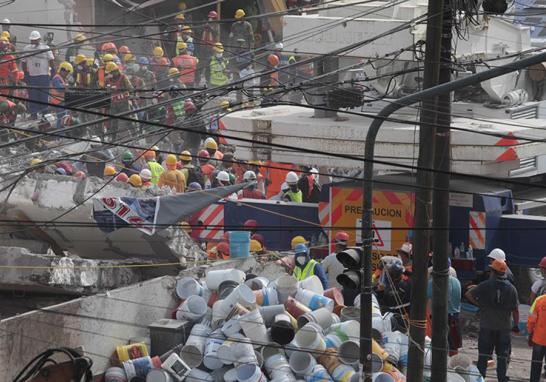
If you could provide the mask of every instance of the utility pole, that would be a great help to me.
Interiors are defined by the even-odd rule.
[[[436,142],[434,157],[434,168],[441,171],[434,176],[433,207],[433,224],[437,228],[433,233],[433,269],[432,280],[433,284],[432,317],[432,347],[431,380],[437,382],[447,382],[448,336],[448,295],[449,267],[448,263],[449,253],[449,215],[450,155],[451,96],[448,92],[438,97],[438,108]],[[445,5],[443,16],[442,47],[441,58],[440,83],[447,83],[451,81],[451,51],[453,16],[451,5],[451,0],[445,0]]]
[[[432,197],[433,173],[427,170],[433,167],[437,114],[437,97],[433,96],[423,99],[420,119],[418,168],[416,179],[417,184],[415,208],[415,224],[418,228],[415,233],[414,248],[412,268],[412,288],[411,295],[409,345],[407,382],[423,382],[423,376],[426,309],[428,274],[428,256],[430,249],[430,228],[432,217]],[[425,65],[423,87],[425,89],[438,85],[439,81],[441,50],[441,39],[444,4],[443,0],[428,1],[428,17],[426,36],[426,42]]]

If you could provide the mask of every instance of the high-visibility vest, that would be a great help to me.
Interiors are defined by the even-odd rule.
[[[295,266],[293,274],[295,278],[299,281],[301,281],[314,275],[315,266],[318,264],[315,260],[311,259],[302,271],[300,267],[296,266]]]
[[[210,64],[210,84],[213,86],[220,86],[224,85],[228,83],[229,79],[226,73],[227,65],[228,64],[227,60],[223,59],[220,62],[216,57],[212,57]]]
[[[98,68],[97,73],[97,79],[99,88],[104,88],[105,86],[105,67],[106,66],[102,65]]]
[[[147,163],[149,168],[152,175],[152,177],[151,182],[155,185],[157,185],[159,181],[161,175],[165,170],[160,164],[154,161],[150,161]]]
[[[80,88],[86,88],[90,86],[91,82],[91,72],[89,71],[78,71],[76,74],[76,78],[75,83],[76,81],[76,86]]]
[[[54,104],[52,105],[57,105],[61,104],[64,100],[65,95],[65,91],[64,88],[60,89],[56,88],[52,86],[50,92],[49,103]],[[63,88],[66,84],[65,80],[64,80],[60,74],[56,74],[52,79],[52,83],[55,80],[60,80],[60,81],[63,86]]]
[[[289,197],[291,202],[300,203],[304,202],[303,201],[303,195],[301,190],[296,191],[298,192],[293,192],[290,190],[283,195]]]
[[[117,103],[122,102],[128,99],[130,95],[128,90],[124,88],[124,74],[120,74],[119,78],[117,80],[113,80],[109,81],[109,85],[110,85],[115,88],[112,93],[111,100],[112,98],[112,103]]]
[[[173,64],[180,69],[180,74],[179,78],[182,83],[186,84],[195,82],[195,74],[197,69],[198,59],[188,54],[184,54],[178,56],[173,59]]]

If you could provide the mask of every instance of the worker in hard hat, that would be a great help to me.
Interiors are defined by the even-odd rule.
[[[83,54],[79,53],[74,59],[74,83],[75,87],[79,90],[94,88],[97,86],[94,84],[95,76],[92,67],[88,65],[87,57]]]
[[[221,160],[223,159],[224,154],[218,149],[218,145],[216,141],[212,137],[208,137],[205,141],[204,144],[204,148],[208,151],[211,158],[211,159],[211,163],[214,164],[214,161],[212,159]]]
[[[106,87],[110,92],[111,96],[110,113],[114,115],[126,113],[131,110],[132,106],[130,95],[133,90],[133,87],[128,77],[119,69],[118,65],[113,62],[108,62],[105,68],[105,72],[107,76],[106,81]],[[114,117],[109,120],[108,133],[112,142],[116,142],[119,136],[126,136],[130,134],[133,126],[131,122],[119,119]]]
[[[76,63],[75,60],[77,55],[83,53],[80,51],[83,45],[87,40],[86,36],[82,33],[76,33],[73,38],[73,43],[67,48],[65,57],[65,61],[69,62],[73,65],[77,64]]]
[[[59,106],[64,105],[65,97],[65,90],[68,85],[68,76],[72,74],[74,70],[72,65],[69,62],[65,61],[60,64],[57,72],[51,80],[50,87],[50,92],[49,103],[52,105],[53,109],[57,114],[57,122],[59,127],[60,120],[66,113],[65,109],[64,109]]]
[[[183,173],[177,169],[177,157],[173,154],[169,154],[166,159],[165,163],[166,171],[162,173],[159,180],[158,185],[161,188],[166,186],[174,190],[178,193],[182,193],[185,192],[186,186],[186,180]]]
[[[29,106],[31,115],[31,119],[37,119],[38,113],[42,113],[48,106],[49,99],[50,77],[50,68],[52,73],[56,73],[54,62],[55,58],[52,51],[49,46],[41,42],[41,34],[37,31],[32,31],[29,36],[30,44],[23,49],[22,62],[23,71],[25,72],[25,79],[29,86]],[[40,103],[31,102],[35,101]]]
[[[157,162],[157,156],[156,151],[152,150],[148,150],[144,152],[143,156],[146,162],[146,165],[151,173],[151,180],[150,180],[152,184],[157,185],[159,181],[160,176],[165,170],[161,164]]]
[[[297,244],[294,251],[295,253],[295,265],[293,273],[294,277],[299,281],[301,281],[314,275],[316,275],[320,280],[324,289],[328,289],[328,280],[326,275],[322,267],[318,262],[311,258],[309,252],[309,248],[304,244]]]
[[[328,277],[328,283],[330,287],[337,287],[341,289],[343,288],[337,281],[337,276],[343,273],[345,268],[337,259],[337,254],[347,249],[349,240],[349,234],[344,231],[340,231],[335,234],[334,241],[335,246],[334,251],[324,258],[321,264]]]
[[[184,25],[180,31],[181,35],[181,40],[177,41],[176,55],[180,55],[180,50],[178,47],[178,43],[181,42],[185,42],[186,44],[186,50],[188,54],[193,55],[194,55],[195,51],[195,48],[193,38],[192,36],[193,32],[189,25]]]
[[[229,243],[225,241],[221,241],[207,252],[208,258],[210,260],[228,260],[230,257],[230,252]]]
[[[8,38],[0,35],[0,96],[6,96],[11,94],[9,87],[16,83],[16,78],[18,71],[17,65],[16,56],[12,54],[10,47]]]
[[[214,52],[214,56],[210,59],[209,69],[206,73],[206,77],[209,87],[216,87],[226,85],[230,81],[229,72],[228,68],[229,62],[224,56],[224,48],[222,43],[217,42],[213,48]]]
[[[120,173],[114,178],[115,180],[115,181],[123,183],[128,183],[129,178],[126,173],[122,173],[124,172]]]
[[[196,81],[196,76],[199,60],[188,52],[188,45],[185,41],[180,41],[177,45],[179,53],[172,61],[174,66],[180,71],[180,82],[188,88],[194,88]]]
[[[181,171],[184,175],[188,185],[191,186],[192,183],[198,183],[202,188],[203,184],[203,176],[200,167],[194,166],[192,163],[192,155],[190,151],[184,149],[179,157],[181,164]]]
[[[265,199],[264,193],[257,189],[257,178],[255,173],[249,170],[244,173],[243,178],[244,182],[250,183],[250,185],[237,193],[240,198],[259,199]]]
[[[206,125],[204,121],[195,104],[191,100],[187,100],[184,102],[185,118],[185,127],[189,129],[189,130],[185,132],[185,137],[184,142],[187,149],[194,154],[196,154],[201,144],[202,140],[206,139]]]
[[[299,189],[302,190],[303,202],[312,203],[318,203],[320,198],[321,188],[318,177],[318,170],[315,168],[311,168],[307,166],[302,166],[302,173],[299,179],[298,184]]]
[[[121,158],[122,166],[121,170],[119,171],[122,173],[126,173],[128,177],[135,174],[139,174],[140,172],[140,168],[136,165],[134,156],[131,151],[128,150],[123,153]]]
[[[197,157],[203,178],[202,183],[205,189],[209,189],[212,187],[213,173],[215,171],[215,167],[209,163],[210,159],[210,154],[205,150],[199,150]]]
[[[9,40],[12,45],[12,47],[11,51],[15,53],[15,45],[17,42],[17,37],[12,33],[11,28],[11,23],[9,19],[5,17],[2,21],[2,26],[1,31],[2,29],[2,34],[7,33],[8,38]]]
[[[244,39],[247,44],[247,50],[252,50],[254,46],[254,33],[252,25],[247,21],[243,18],[247,15],[243,9],[237,9],[235,13],[234,17],[236,21],[231,25],[231,30],[229,36],[234,46],[238,39]]]
[[[218,15],[216,11],[212,10],[207,15],[208,22],[202,27],[201,39],[199,40],[200,44],[198,44],[196,51],[196,55],[201,59],[201,63],[199,70],[199,74],[198,78],[200,78],[202,73],[202,69],[207,65],[208,65],[210,60],[214,53],[213,49],[215,44],[220,41],[220,24],[218,21]]]
[[[150,70],[150,62],[148,58],[144,56],[137,58],[137,61],[139,68],[136,74],[143,82],[143,88],[150,89],[154,88],[156,84],[156,77],[154,72]]]
[[[22,110],[20,106],[14,102],[9,99],[2,99],[0,102],[0,124],[3,126],[14,126],[17,119],[17,115],[19,114],[19,110]],[[5,142],[9,141],[9,137],[13,135],[8,128],[5,127],[0,130],[0,141]]]
[[[160,46],[155,46],[152,51],[152,56],[150,60],[150,68],[155,74],[157,80],[159,75],[159,74],[165,70],[164,66],[170,66],[170,60],[165,56],[163,48]]]
[[[287,173],[285,180],[289,188],[288,191],[284,192],[283,197],[282,195],[282,200],[287,202],[302,203],[303,201],[303,196],[301,191],[298,186],[298,182],[299,178],[295,172],[291,171],[292,172]]]

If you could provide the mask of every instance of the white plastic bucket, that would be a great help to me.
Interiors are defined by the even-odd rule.
[[[160,369],[153,369],[147,374],[146,378],[146,382],[174,382],[174,380],[170,374],[166,370]]]
[[[232,293],[223,300],[225,309],[231,311],[235,306],[238,303],[247,308],[253,308],[256,303],[256,297],[252,290],[245,284],[241,284],[236,288],[232,291]]]
[[[186,342],[180,353],[181,358],[189,367],[193,368],[198,366],[201,364],[206,341],[211,332],[211,328],[207,325],[199,324],[194,325]]]
[[[325,336],[325,341],[327,349],[328,348],[338,349],[341,345],[343,342],[348,340],[348,337],[344,336],[344,339],[342,339],[335,333],[329,333],[329,334]]]
[[[217,356],[225,365],[229,365],[235,363],[235,348],[239,341],[243,340],[245,337],[238,333],[225,340],[223,344],[217,349]]]
[[[213,378],[210,373],[207,372],[203,370],[195,368],[193,368],[188,375],[184,380],[186,382],[212,382]]]
[[[360,322],[360,308],[348,306],[342,309],[340,314],[340,318],[341,322],[350,321],[355,321]]]
[[[465,379],[457,373],[448,371],[447,376],[447,382],[465,382]]]
[[[289,297],[294,297],[298,289],[297,287],[298,281],[293,276],[289,275],[283,275],[277,279],[275,283],[278,294],[278,298],[279,302],[284,304]]]
[[[230,314],[231,310],[224,302],[224,300],[218,300],[213,304],[212,311],[212,319],[213,327],[217,327],[218,323],[226,319],[229,314]]]
[[[119,367],[111,367],[107,369],[105,373],[105,377],[104,381],[107,382],[128,382],[125,370]]]
[[[224,374],[223,381],[228,382],[236,382],[237,380],[237,372],[235,368],[229,370]]]
[[[316,364],[313,368],[310,374],[304,378],[306,382],[333,382],[328,372],[325,368],[325,367],[320,364]]]
[[[372,376],[372,382],[395,382],[395,380],[390,374],[381,372],[377,372],[379,373],[373,373]]]
[[[316,360],[314,358],[310,353],[306,352],[293,352],[290,357],[289,362],[290,367],[294,373],[298,376],[304,377],[310,375],[313,369],[316,364]]]
[[[332,317],[332,313],[326,308],[321,308],[307,313],[297,318],[298,327],[301,328],[307,324],[307,323],[312,322],[319,324],[324,330],[328,329],[333,323]]]
[[[224,323],[221,328],[222,333],[227,337],[230,337],[240,332],[241,328],[240,321],[240,316],[236,315],[229,320]]]
[[[244,337],[234,346],[234,358],[235,356],[234,362],[236,366],[240,364],[258,364],[258,359],[256,358],[256,354],[252,343],[250,339]]]
[[[205,278],[208,289],[214,291],[218,290],[220,283],[227,280],[231,280],[237,282],[241,285],[245,280],[246,276],[244,272],[236,269],[228,269],[224,270],[212,270],[207,273]]]
[[[320,295],[310,290],[300,289],[296,292],[295,299],[308,307],[312,310],[316,310],[323,307],[327,308],[331,312],[333,312],[334,306],[334,301],[331,299],[322,295]]]
[[[237,378],[239,382],[264,382],[267,380],[261,371],[260,366],[253,364],[243,364],[239,366],[238,365],[237,369]]]
[[[272,340],[278,344],[282,345],[286,345],[290,343],[294,339],[295,335],[294,327],[292,326],[290,317],[284,313],[276,316],[275,321],[271,326],[270,333],[269,333]]]
[[[264,323],[263,317],[261,315],[259,310],[255,309],[243,315],[240,320],[240,325],[245,335],[254,343],[258,345],[263,345],[269,343],[269,339],[267,333],[267,329]]]
[[[360,348],[359,343],[355,341],[345,341],[339,346],[338,353],[338,357],[341,362],[348,365],[354,366],[359,364]]]
[[[319,276],[313,275],[299,282],[298,285],[299,288],[309,290],[321,295],[324,293],[324,289],[322,283],[318,277]]]
[[[296,334],[294,340],[298,347],[306,350],[307,352],[312,350],[320,352],[324,351],[326,348],[326,344],[324,338],[320,332],[316,327],[311,324],[307,324],[299,330]]]
[[[257,277],[252,279],[245,281],[245,284],[248,286],[253,290],[257,290],[265,288],[269,285],[270,281],[267,278],[263,277]]]
[[[192,295],[187,298],[179,307],[176,314],[177,319],[182,320],[187,320],[193,322],[197,322],[201,320],[205,315],[207,311],[207,302],[201,297],[197,295]]]
[[[225,342],[225,338],[221,331],[217,329],[211,335],[206,341],[203,360],[203,364],[210,370],[214,370],[219,369],[223,366],[223,362],[219,359],[218,354],[218,348]]]
[[[177,281],[176,287],[176,291],[177,295],[180,299],[185,300],[191,296],[197,295],[198,296],[203,296],[203,288],[199,282],[192,277],[183,277]]]
[[[339,364],[333,371],[331,375],[336,382],[347,382],[351,381],[354,375],[356,374],[354,369],[351,366],[343,364]]]
[[[351,321],[346,321],[336,324],[331,325],[328,331],[328,334],[336,334],[343,342],[349,340],[353,340],[359,342],[360,336],[360,326],[359,322],[354,320],[349,320]]]
[[[276,316],[280,314],[284,314],[286,313],[285,306],[281,304],[282,305],[277,305],[263,306],[259,308],[259,310],[263,318],[264,322],[267,326],[271,326],[271,325],[274,321]]]

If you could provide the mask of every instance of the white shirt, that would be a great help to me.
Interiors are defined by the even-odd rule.
[[[343,265],[337,260],[336,253],[332,253],[326,257],[321,263],[322,266],[328,277],[328,287],[336,287],[341,288],[341,285],[337,281],[337,276],[341,274],[345,269]]]
[[[30,76],[34,76],[49,75],[49,61],[54,60],[54,56],[48,45],[41,43],[37,46],[29,44],[24,48],[23,52],[28,52],[24,54],[23,61],[27,64],[27,69]],[[42,51],[36,54],[35,52],[37,51]]]
[[[537,297],[546,292],[546,280],[542,279],[541,279],[534,282],[531,287],[531,290]]]

